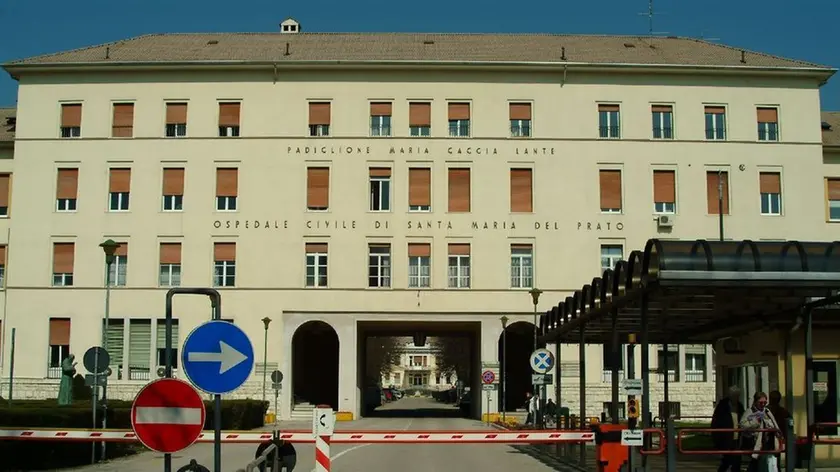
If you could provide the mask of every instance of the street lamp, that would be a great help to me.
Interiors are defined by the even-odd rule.
[[[533,306],[533,315],[534,319],[533,326],[533,351],[537,350],[538,346],[537,342],[538,338],[538,313],[537,309],[540,296],[543,292],[534,286],[529,292],[532,298]],[[540,394],[538,413],[543,411],[544,395]],[[534,424],[541,426],[542,422],[539,413],[534,418]],[[539,390],[539,385],[535,383],[532,387],[534,395],[537,395]]]
[[[108,342],[108,335],[110,312],[110,294],[111,278],[110,280],[111,267],[115,260],[115,252],[121,245],[110,238],[99,245],[102,249],[105,255],[106,270],[105,285],[105,297],[104,320],[102,331],[102,347],[107,350]],[[93,427],[96,428],[96,416],[99,381],[99,350],[96,349],[94,359],[94,376],[93,397],[94,401],[93,416]],[[107,387],[103,385],[103,409],[105,413],[103,417],[103,428],[107,428]],[[106,454],[106,445],[103,441],[101,452],[104,461]]]
[[[505,423],[506,401],[505,393],[506,375],[506,330],[508,319],[509,318],[503,315],[500,319],[503,328],[502,337],[502,351],[500,371],[501,375],[501,390],[500,394],[501,400],[499,403],[502,417],[502,423]]]
[[[267,342],[269,325],[272,320],[267,317],[265,317],[261,320],[264,324],[264,354],[263,371],[262,394],[262,402],[265,403],[266,399],[266,384],[267,362]]]

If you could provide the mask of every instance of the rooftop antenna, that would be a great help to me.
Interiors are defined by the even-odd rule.
[[[663,12],[655,12],[654,7],[653,0],[648,0],[648,11],[646,12],[639,13],[640,16],[646,16],[648,19],[648,33],[650,36],[659,35],[665,35],[670,34],[667,32],[656,32],[654,29],[654,16],[663,14]]]

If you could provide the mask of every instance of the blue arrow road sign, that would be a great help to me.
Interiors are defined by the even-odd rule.
[[[534,372],[538,374],[544,374],[551,370],[554,362],[554,357],[552,353],[546,349],[538,349],[531,354],[531,367]]]
[[[248,379],[254,366],[255,359],[253,346],[246,334],[237,326],[227,321],[213,320],[196,327],[187,337],[182,348],[182,367],[187,377],[198,389],[211,394],[225,394],[237,389]]]

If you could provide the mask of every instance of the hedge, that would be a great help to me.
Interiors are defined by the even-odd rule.
[[[91,463],[91,443],[67,443],[40,441],[2,441],[0,447],[0,471],[33,470],[42,470],[77,466]],[[91,402],[82,400],[66,406],[59,406],[56,399],[46,400],[26,400],[14,401],[11,408],[4,404],[0,405],[0,426],[24,428],[90,428],[92,424]],[[255,400],[222,400],[222,430],[248,430],[263,426],[268,403]],[[131,429],[130,415],[131,401],[108,400],[107,425],[109,429]],[[108,458],[120,457],[142,451],[143,447],[139,443],[129,444],[110,443],[106,449]],[[205,429],[214,429],[214,401],[205,401],[206,417]],[[101,427],[101,411],[97,423]],[[97,446],[97,458],[101,454]]]

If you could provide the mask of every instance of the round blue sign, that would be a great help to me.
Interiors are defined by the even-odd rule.
[[[216,394],[228,393],[237,389],[248,379],[253,369],[255,359],[253,345],[243,330],[232,323],[219,320],[214,320],[196,327],[187,337],[183,345],[181,356],[181,366],[188,379],[199,389],[207,393]]]

